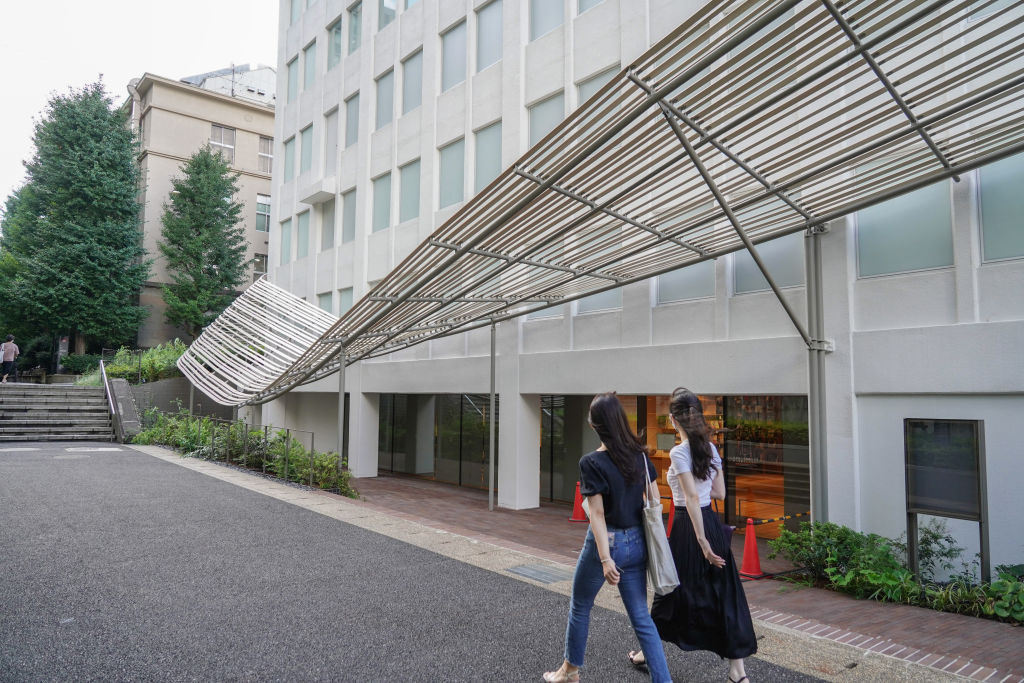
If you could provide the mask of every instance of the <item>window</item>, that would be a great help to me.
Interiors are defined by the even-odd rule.
[[[325,292],[317,295],[317,306],[328,313],[333,313],[333,301],[332,292]]]
[[[354,241],[356,229],[356,190],[353,189],[342,194],[343,211],[342,224],[342,244]]]
[[[299,70],[298,58],[296,57],[287,63],[287,103],[295,101],[298,92]]]
[[[657,301],[658,305],[679,301],[701,298],[713,297],[715,293],[715,261],[707,260],[658,276],[657,281]]]
[[[379,23],[378,30],[382,29],[394,21],[396,16],[397,0],[379,0]]]
[[[270,196],[261,194],[257,194],[256,203],[256,214],[257,218],[256,225],[256,230],[262,232],[269,232],[270,210]]]
[[[342,22],[339,18],[327,28],[328,38],[327,71],[329,71],[340,63],[342,55]]]
[[[622,292],[621,288],[617,288],[588,296],[581,299],[577,302],[577,313],[581,314],[598,311],[616,309],[622,307]]]
[[[321,231],[320,250],[324,251],[334,246],[335,219],[335,200],[332,198],[323,203],[321,209]]]
[[[353,304],[353,288],[345,288],[339,290],[339,308],[338,315],[342,315],[352,308]]]
[[[348,53],[351,54],[357,50],[361,44],[361,2],[355,2],[349,9]]]
[[[291,242],[292,238],[291,231],[291,219],[287,219],[281,223],[280,261],[280,265],[286,265],[291,259]]]
[[[273,148],[273,139],[268,137],[260,136],[259,140],[258,161],[258,165],[259,171],[270,174],[272,172]]]
[[[465,80],[466,74],[466,23],[463,21],[442,35],[442,92],[446,91]]]
[[[359,95],[357,92],[345,101],[346,113],[345,146],[346,148],[358,142],[359,126]]]
[[[589,78],[579,82],[578,87],[578,104],[582,104],[595,94],[618,73],[618,69],[616,68],[607,70]]]
[[[756,246],[757,251],[766,267],[779,287],[797,286],[804,284],[804,239],[802,233],[796,233],[783,237],[774,239]],[[736,294],[761,291],[769,289],[767,281],[748,252],[744,250],[734,253],[734,290]]]
[[[590,9],[600,4],[604,0],[578,0],[578,14],[581,14]]]
[[[405,0],[405,9],[408,9],[418,4],[420,0]]]
[[[212,124],[210,144],[213,151],[220,153],[224,161],[230,164],[234,162],[235,133],[235,129],[222,126],[216,124]]]
[[[1024,193],[1020,192],[1024,184],[1024,155],[1017,155],[980,168],[979,172],[981,209],[983,260],[988,261],[1000,259],[1024,257],[1024,230],[1020,224],[1024,215]]]
[[[402,222],[419,217],[420,179],[420,160],[418,159],[399,168],[400,178],[400,196],[399,221]]]
[[[495,0],[477,11],[477,43],[476,68],[478,72],[501,60],[502,56],[502,0]]]
[[[421,105],[422,101],[422,73],[423,57],[422,50],[402,61],[403,72],[402,95],[402,114],[408,113]]]
[[[982,1],[971,3],[968,8],[971,13],[969,16],[969,20],[973,21],[1003,10],[1011,6],[1015,0],[988,0],[986,3]]]
[[[253,261],[253,281],[259,280],[267,272],[268,258],[266,254],[255,254]]]
[[[302,0],[290,0],[290,25],[295,24],[300,18],[302,10]]]
[[[293,137],[285,141],[284,146],[284,181],[288,181],[292,179],[294,175],[295,161],[295,139]]]
[[[948,183],[941,182],[857,212],[857,242],[858,272],[861,277],[911,271],[953,265],[953,251],[951,207]]]
[[[464,197],[464,140],[460,139],[439,150],[439,207],[443,208],[462,201]]]
[[[311,170],[312,166],[312,144],[313,130],[311,125],[300,131],[300,175]]]
[[[563,21],[563,3],[550,0],[530,0],[530,15],[529,24],[531,41],[547,33],[561,25]]]
[[[314,84],[316,79],[316,42],[314,41],[307,46],[303,51],[303,60],[304,64],[303,69],[303,90],[311,88]]]
[[[502,166],[501,159],[501,122],[499,121],[477,131],[475,135],[476,161],[474,183],[474,192],[479,192],[489,183],[500,174]]]
[[[297,244],[296,253],[296,258],[302,258],[308,256],[309,252],[309,240],[310,212],[306,211],[298,215],[297,220],[297,229],[296,240]]]
[[[394,70],[390,70],[376,79],[376,129],[379,129],[391,122],[393,117]]]
[[[390,227],[391,174],[388,173],[372,180],[373,198],[372,225],[372,230],[376,232]]]
[[[336,108],[325,116],[324,125],[324,174],[329,177],[334,175],[337,164],[338,138],[338,110]]]
[[[529,143],[531,147],[538,142],[561,122],[564,116],[564,93],[559,93],[542,101],[529,108]]]

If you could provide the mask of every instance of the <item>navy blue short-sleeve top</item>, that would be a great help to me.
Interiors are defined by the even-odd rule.
[[[637,480],[627,485],[622,475],[606,451],[594,451],[583,456],[580,461],[580,487],[581,495],[587,497],[601,493],[607,526],[622,529],[640,526],[642,522],[643,494],[647,479],[641,475]],[[657,474],[652,462],[644,455],[644,459],[653,482],[656,478]]]

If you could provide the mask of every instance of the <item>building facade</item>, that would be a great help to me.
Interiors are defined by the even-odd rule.
[[[172,187],[172,179],[182,176],[182,166],[193,153],[206,144],[219,151],[239,175],[237,200],[243,204],[242,221],[249,246],[247,257],[253,260],[253,278],[266,272],[270,223],[275,84],[274,69],[267,67],[236,67],[176,81],[147,73],[129,86],[133,123],[138,131],[141,145],[139,160],[143,185],[141,196],[144,246],[148,256],[154,260],[150,275],[140,294],[140,302],[150,314],[139,330],[137,344],[145,349],[176,338],[188,339],[187,333],[164,320],[163,285],[171,282],[157,245],[162,238],[162,215]]]
[[[703,3],[672,0],[363,0],[281,0],[277,141],[269,275],[274,283],[339,316],[457,210],[617,72],[689,17]],[[486,328],[436,340],[348,368],[348,459],[356,477],[392,472],[487,488],[490,420],[497,421],[497,504],[519,510],[546,500],[572,501],[580,456],[597,443],[585,420],[594,393],[618,390],[636,427],[644,431],[664,481],[673,436],[666,423],[668,394],[681,384],[699,393],[725,459],[729,495],[726,514],[731,521],[806,513],[809,508],[808,351],[749,255],[741,252],[501,324],[495,328],[497,415],[489,407],[491,333]],[[896,538],[908,527],[908,499],[921,458],[941,469],[949,498],[980,487],[993,563],[1019,562],[1024,550],[1013,524],[1023,511],[1016,417],[1024,410],[1024,199],[1024,158],[1014,157],[834,221],[817,238],[795,234],[761,245],[760,252],[788,302],[806,322],[805,243],[816,238],[822,254],[824,330],[834,349],[825,359],[826,446],[822,518]],[[328,377],[251,411],[252,420],[316,431],[318,444],[337,439],[339,387]],[[982,548],[977,521],[946,520],[970,558]],[[974,460],[951,467],[941,463],[944,446],[966,442]],[[778,525],[763,525],[758,535],[775,535]]]

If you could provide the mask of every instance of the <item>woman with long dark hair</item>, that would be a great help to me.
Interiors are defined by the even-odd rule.
[[[589,422],[601,440],[601,447],[580,459],[580,492],[588,501],[590,526],[575,569],[567,628],[563,664],[556,670],[545,673],[542,679],[548,683],[574,683],[579,681],[579,670],[583,663],[589,625],[589,617],[596,595],[605,582],[618,587],[622,600],[649,666],[654,683],[671,681],[662,644],[647,608],[647,555],[643,525],[644,495],[658,497],[655,469],[647,456],[647,448],[631,429],[619,399],[614,392],[597,395],[590,405]],[[648,489],[648,475],[652,483]]]
[[[720,521],[709,505],[712,498],[725,499],[725,486],[721,460],[715,446],[711,443],[700,400],[694,393],[684,388],[677,388],[672,395],[669,409],[671,422],[682,441],[670,451],[671,463],[668,473],[676,514],[669,540],[681,584],[669,595],[655,596],[651,614],[662,639],[675,644],[684,650],[707,650],[729,660],[729,680],[735,683],[749,680],[745,672],[744,658],[757,652],[756,639],[748,606],[733,556]],[[636,666],[643,663],[645,653],[630,652],[630,658]]]

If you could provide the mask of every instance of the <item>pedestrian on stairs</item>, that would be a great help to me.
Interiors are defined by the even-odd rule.
[[[20,349],[14,342],[14,335],[8,334],[5,341],[0,346],[0,358],[2,358],[2,379],[0,379],[0,383],[7,383],[9,375],[13,373],[14,377],[14,381],[17,381],[17,372],[15,360],[20,354]]]

